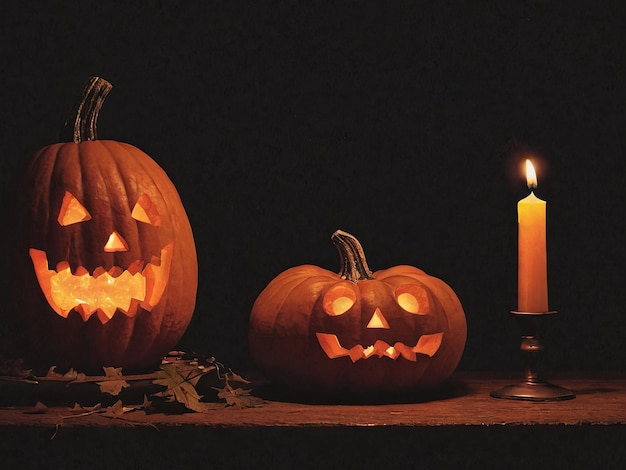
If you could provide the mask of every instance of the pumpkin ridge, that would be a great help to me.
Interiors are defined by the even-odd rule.
[[[306,284],[307,291],[311,291],[312,287],[317,284],[321,284],[322,286],[314,297],[310,307],[313,308],[320,300],[328,289],[330,287],[337,281],[333,279],[323,276],[311,276],[304,279],[289,289],[285,297],[282,302],[275,318],[274,325],[279,327],[288,323],[293,323],[293,318],[288,318],[293,316],[293,312],[283,309],[284,304],[288,301],[293,301],[292,296],[296,295],[297,290],[301,288]],[[303,316],[300,312],[296,312],[301,316],[310,317],[310,309],[307,308]],[[308,331],[308,327],[303,329]]]
[[[150,176],[152,186],[156,191],[172,225],[176,225],[174,220],[178,220],[178,224],[185,224],[189,230],[190,237],[186,239],[180,238],[183,233],[179,233],[174,246],[175,254],[183,250],[183,244],[186,250],[192,250],[193,254],[184,259],[180,256],[174,256],[171,269],[181,271],[181,279],[186,279],[186,282],[192,282],[197,283],[198,272],[197,261],[197,254],[190,224],[179,194],[175,186],[161,166],[142,150],[128,143],[115,141],[108,141],[124,151],[125,158],[117,157],[122,161],[131,161],[139,167],[143,173]],[[165,291],[162,302],[165,300],[165,307],[158,323],[159,331],[164,332],[170,327],[168,311],[179,306],[172,305],[174,301]],[[195,306],[195,297],[191,300],[184,299],[184,303],[190,303],[191,312]],[[170,289],[176,281],[171,278],[166,289]],[[191,322],[191,315],[186,323]],[[167,195],[163,192],[167,190]]]
[[[300,280],[296,283],[292,287],[288,289],[284,289],[285,294],[280,302],[279,306],[276,311],[276,314],[272,323],[273,330],[275,330],[277,325],[282,323],[278,320],[285,316],[287,312],[283,308],[284,304],[290,296],[294,289],[299,287],[308,282],[310,278],[306,277],[304,279]],[[281,288],[280,291],[284,291]]]
[[[448,285],[418,269],[407,265],[374,272],[372,279],[364,279],[367,269],[366,264],[352,266],[350,256],[360,259],[364,256],[352,236],[343,232],[335,232],[341,234],[340,245],[347,242],[348,260],[344,259],[340,247],[341,271],[327,276],[308,265],[291,268],[275,277],[258,296],[251,313],[249,341],[251,356],[267,375],[294,388],[329,395],[335,394],[378,395],[383,393],[404,392],[432,387],[447,379],[454,371],[462,355],[466,332],[465,317],[460,302]],[[416,308],[427,299],[399,300],[399,295],[404,293],[428,296],[428,310]]]
[[[83,184],[83,175],[80,154],[80,149],[78,144],[70,143],[60,144],[51,178],[47,186],[50,190],[48,197],[48,201],[57,199],[52,192],[57,185],[63,188],[62,182],[67,179],[75,181],[77,186],[74,188],[69,188],[74,192],[74,196],[84,201],[85,196]],[[48,219],[48,235],[45,242],[47,247],[51,243],[54,248],[52,261],[56,263],[61,260],[67,260],[74,269],[85,262],[80,254],[93,252],[89,246],[86,251],[83,245],[83,231],[84,227],[74,228],[71,243],[76,244],[77,249],[69,250],[69,246],[61,246],[54,242],[54,234],[58,223],[53,212]],[[60,207],[51,207],[50,209],[57,211]]]
[[[49,191],[44,191],[45,188],[49,188],[58,155],[55,151],[53,158],[47,157],[46,153],[47,147],[45,147],[37,153],[28,169],[28,175],[36,174],[38,177],[24,183],[24,186],[29,186],[35,188],[31,195],[27,205],[34,207],[39,211],[43,209],[45,213],[39,215],[46,221],[45,228],[45,233],[42,233],[40,228],[38,235],[45,240],[49,231],[48,228],[48,221],[50,218],[50,206],[49,202],[50,196]],[[31,226],[25,230],[32,231]],[[20,217],[25,217],[21,213]],[[52,144],[57,146],[60,144]]]
[[[98,78],[90,78],[75,109],[74,130],[70,119],[66,129],[71,135],[70,141],[51,144],[33,153],[22,179],[25,189],[19,199],[23,215],[21,226],[24,230],[16,251],[17,281],[26,288],[37,286],[43,295],[23,296],[24,289],[15,289],[25,327],[31,330],[31,340],[22,352],[38,366],[49,365],[49,360],[61,367],[71,367],[86,372],[100,370],[102,366],[121,366],[127,368],[153,367],[182,336],[193,315],[197,285],[197,258],[190,224],[176,188],[160,166],[148,155],[131,145],[107,140],[96,140],[95,129],[97,114],[110,84]],[[78,278],[108,265],[116,266],[111,272],[112,276],[129,269],[129,258],[134,272],[141,269],[137,260],[147,263],[171,242],[174,248],[167,251],[169,268],[161,277],[156,271],[145,271],[152,281],[159,276],[161,280],[153,298],[156,303],[149,303],[134,316],[123,315],[118,310],[128,308],[123,293],[138,288],[135,284],[107,298],[105,316],[113,314],[108,321],[99,321],[104,317],[82,318],[92,312],[70,309],[66,318],[57,314],[47,300],[52,286],[42,285],[33,271],[33,261],[23,254],[34,248],[46,252],[50,269],[82,266]],[[144,194],[153,195],[164,223],[140,235],[136,229],[145,225],[133,218],[129,200]],[[82,208],[92,217],[59,219],[59,212],[66,193],[70,193]],[[108,232],[118,231],[126,241],[105,250]],[[67,292],[80,291],[79,285],[88,289],[91,284],[70,284]],[[94,299],[108,291],[95,289]],[[131,253],[124,250],[127,244],[135,250]],[[68,302],[81,299],[68,297]]]
[[[124,193],[121,198],[127,203],[124,209],[130,212],[131,206],[135,201],[131,201],[130,195],[133,191],[129,189],[129,185],[121,175],[134,173],[131,162],[135,160],[128,150],[124,147],[116,145],[116,141],[106,140],[98,140],[99,144],[107,151],[107,156],[110,160],[116,171],[115,177],[124,189]],[[138,258],[147,262],[155,255],[154,251],[154,247],[144,247],[144,244],[139,243],[140,253]],[[130,224],[132,234],[127,234],[126,239],[131,239],[142,240],[140,223]],[[116,153],[119,149],[123,149],[125,156],[124,158],[119,158]],[[127,162],[129,162],[128,166],[122,164]],[[141,169],[145,172],[144,168]],[[153,180],[150,181],[154,184]]]
[[[107,140],[101,140],[100,143],[108,152],[114,165],[125,192],[123,199],[126,201],[126,210],[131,211],[130,207],[135,201],[131,201],[129,194],[133,192],[133,188],[129,188],[125,180],[121,175],[135,173],[135,165],[139,167],[141,174],[149,175],[152,187],[156,188],[158,194],[161,199],[165,199],[160,187],[151,176],[150,169],[141,164],[141,162],[135,153],[131,153],[131,149],[117,141]],[[133,228],[133,236],[137,239],[141,252],[139,258],[147,262],[158,253],[153,253],[155,247],[145,246],[139,241],[143,239],[140,223],[131,224]],[[165,309],[154,309],[146,314],[149,315],[149,322],[159,332],[163,330],[163,323],[168,312],[169,308]],[[146,350],[150,350],[159,339],[158,335],[153,334],[149,342],[146,337],[142,338],[142,343],[146,348]],[[132,320],[127,327],[130,331],[129,345],[133,343],[133,337],[135,333],[136,320]],[[170,280],[160,300],[167,306],[168,297],[167,292]],[[159,241],[158,245],[163,245],[161,237],[156,237]],[[140,151],[137,147],[131,146],[133,151]],[[141,320],[147,323],[148,319],[145,318]],[[135,337],[135,341],[139,340]]]

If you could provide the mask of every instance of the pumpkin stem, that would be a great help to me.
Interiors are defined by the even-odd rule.
[[[89,140],[97,140],[96,126],[99,112],[106,97],[113,86],[107,80],[97,77],[90,77],[83,86],[81,93],[74,105],[62,131],[61,136],[61,141],[78,143]]]
[[[359,241],[352,235],[338,229],[332,236],[331,239],[337,248],[340,256],[342,266],[339,274],[342,279],[345,279],[356,283],[362,280],[370,280],[374,279],[373,275],[368,266],[363,249]]]

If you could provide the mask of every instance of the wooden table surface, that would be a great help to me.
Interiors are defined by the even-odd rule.
[[[267,400],[263,406],[256,408],[225,407],[223,403],[211,404],[208,413],[164,414],[147,414],[141,410],[123,414],[123,419],[112,419],[95,414],[83,417],[65,418],[75,413],[66,407],[50,407],[43,413],[33,415],[31,407],[0,407],[0,426],[54,426],[62,419],[64,426],[127,426],[131,425],[182,426],[186,425],[219,427],[274,426],[300,427],[305,426],[362,426],[366,427],[379,426],[536,425],[597,425],[626,424],[626,373],[603,374],[564,374],[550,381],[574,391],[576,398],[572,400],[551,402],[531,402],[490,398],[489,392],[516,381],[520,377],[515,374],[499,374],[458,372],[445,387],[429,395],[410,397],[391,403],[359,404],[334,404],[305,400],[269,389],[259,389],[258,393]]]
[[[567,401],[539,403],[491,398],[488,392],[517,381],[519,374],[458,372],[445,388],[429,396],[413,397],[391,403],[359,404],[314,403],[301,396],[289,396],[270,386],[255,389],[266,401],[263,407],[241,409],[214,402],[207,413],[165,414],[147,414],[143,411],[127,412],[120,418],[110,418],[97,414],[75,417],[76,412],[67,407],[48,407],[43,413],[33,414],[33,407],[0,407],[0,469],[76,468],[189,469],[253,468],[282,469],[356,469],[494,468],[619,469],[626,469],[626,374],[562,374],[550,380],[574,391],[578,397]]]

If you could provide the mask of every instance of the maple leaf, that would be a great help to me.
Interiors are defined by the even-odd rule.
[[[241,408],[249,408],[262,406],[265,402],[259,398],[251,395],[251,389],[235,388],[231,387],[227,382],[224,388],[213,388],[218,392],[217,397],[225,400],[227,406],[237,406]]]
[[[178,365],[174,363],[161,364],[161,369],[157,374],[158,378],[153,381],[154,384],[165,386],[165,390],[154,395],[163,397],[168,401],[175,401],[184,405],[187,409],[195,411],[202,412],[207,410],[207,405],[200,402],[202,397],[196,392],[195,385],[203,374],[196,371],[198,367],[194,366]]]
[[[105,376],[107,377],[107,380],[103,381],[97,383],[102,393],[107,393],[113,396],[118,396],[122,389],[130,387],[130,384],[123,378],[122,371],[121,367],[117,368],[113,367],[104,367]]]

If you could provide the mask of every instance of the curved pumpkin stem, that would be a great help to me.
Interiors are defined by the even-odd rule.
[[[90,77],[83,86],[81,93],[78,99],[75,103],[67,120],[61,135],[61,141],[78,143],[89,140],[97,140],[96,126],[99,112],[106,97],[113,86],[107,80],[97,77]]]
[[[339,274],[342,279],[345,279],[356,283],[362,280],[370,280],[374,279],[373,275],[368,266],[363,249],[359,241],[352,235],[338,229],[331,237],[331,239],[337,248],[339,252],[342,265],[341,270]]]

